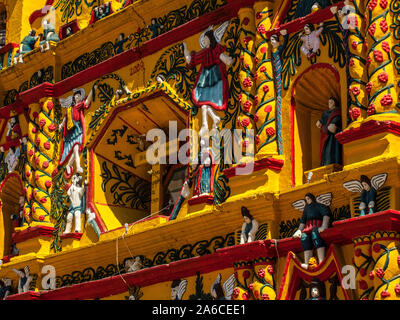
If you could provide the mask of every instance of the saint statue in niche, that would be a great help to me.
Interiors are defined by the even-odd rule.
[[[321,131],[320,155],[321,161],[321,165],[324,166],[332,164],[342,164],[342,146],[336,138],[335,135],[341,131],[341,112],[339,104],[337,99],[333,97],[330,97],[328,103],[328,110],[323,112],[321,119],[317,121],[316,125]]]
[[[61,149],[60,166],[64,165],[69,157],[70,159],[66,167],[67,175],[72,176],[72,166],[75,161],[76,173],[83,173],[83,170],[80,164],[80,154],[84,147],[85,133],[84,110],[89,108],[92,101],[93,94],[93,90],[89,94],[86,100],[84,102],[85,90],[82,88],[73,90],[74,94],[66,99],[60,99],[60,103],[62,107],[67,108],[67,113],[59,127],[60,133],[63,129],[63,140]],[[95,85],[93,89],[97,88]]]
[[[223,36],[229,24],[229,20],[213,31],[213,26],[211,26],[200,36],[200,44],[202,48],[201,52],[194,52],[190,53],[185,42],[183,45],[184,54],[188,65],[191,69],[197,65],[201,65],[192,93],[193,100],[196,106],[202,109],[202,126],[199,133],[201,137],[206,135],[208,130],[208,117],[210,116],[213,122],[212,129],[216,129],[221,119],[217,115],[214,110],[221,111],[226,110],[229,93],[228,88],[226,65],[230,66],[233,62],[233,59],[224,53],[226,48],[220,44]]]

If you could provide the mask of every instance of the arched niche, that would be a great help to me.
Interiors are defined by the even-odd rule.
[[[20,207],[19,200],[22,195],[23,197],[23,187],[22,182],[20,178],[17,174],[13,173],[6,177],[4,181],[0,184],[0,257],[8,256],[11,252],[12,240],[12,234],[14,230],[13,222],[11,216],[19,213]]]
[[[326,64],[315,64],[300,74],[294,83],[292,88],[291,125],[291,148],[292,170],[292,180],[293,184],[300,184],[304,182],[305,178],[304,173],[313,169],[321,167],[321,159],[320,155],[321,137],[320,129],[316,125],[317,121],[321,118],[323,112],[328,110],[328,102],[331,96],[336,98],[342,107],[340,76],[338,72],[332,65]],[[343,107],[341,109],[343,116]]]
[[[0,3],[0,48],[6,45],[6,40],[7,22],[7,13],[6,6],[3,4],[5,3]]]

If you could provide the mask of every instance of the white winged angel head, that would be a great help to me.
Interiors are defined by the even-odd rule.
[[[312,194],[308,193],[307,195],[306,193],[305,199],[298,200],[292,203],[292,206],[296,209],[302,212],[303,212],[307,203],[316,202],[324,205],[328,207],[331,205],[332,197],[332,193],[328,193],[322,194],[315,198]]]
[[[361,175],[360,180],[352,180],[344,183],[343,186],[345,188],[349,191],[356,193],[361,193],[361,199],[359,208],[361,216],[365,215],[368,207],[368,214],[376,212],[376,204],[377,192],[383,185],[386,181],[388,176],[385,172],[374,176],[370,179],[365,175]]]
[[[221,274],[218,274],[217,278],[216,279],[211,287],[211,293],[212,297],[216,300],[231,300],[232,295],[235,285],[236,280],[234,274],[232,274],[224,283],[222,287],[221,282]]]
[[[171,300],[182,300],[183,295],[186,291],[186,289],[188,281],[184,279],[185,280],[175,280],[172,282],[171,289]]]

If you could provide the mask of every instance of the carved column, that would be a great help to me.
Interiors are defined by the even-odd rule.
[[[368,77],[365,71],[367,58],[367,46],[365,38],[365,21],[364,17],[365,5],[363,4],[363,0],[356,0],[351,5],[354,11],[348,15],[342,16],[337,20],[341,25],[343,37],[347,37],[347,48],[349,56],[348,67],[348,109],[349,113],[348,117],[354,121],[357,120],[362,120],[366,115],[368,99],[368,96],[366,83],[368,82]],[[342,10],[346,10],[346,5]]]
[[[52,98],[42,98],[39,103],[30,104],[29,123],[29,129],[27,149],[28,157],[28,162],[25,169],[27,180],[27,198],[29,202],[26,206],[26,215],[30,217],[30,221],[46,222],[50,222],[51,204],[51,200],[50,196],[52,189],[52,174],[57,165],[56,155],[54,146],[55,142],[55,131],[56,127],[54,121],[54,103]]]
[[[270,30],[272,24],[274,3],[263,1],[254,3],[257,30],[256,39],[256,56],[255,60],[256,78],[256,96],[254,110],[257,133],[256,143],[258,159],[266,155],[283,154],[281,104],[281,95],[282,83],[279,77],[274,74],[274,68],[272,60],[272,51],[273,49],[265,35],[266,31]]]
[[[256,131],[256,122],[254,118],[255,102],[255,89],[254,85],[257,79],[255,71],[255,64],[254,60],[255,54],[255,45],[256,37],[255,33],[254,12],[252,8],[241,8],[239,11],[238,16],[240,20],[241,28],[240,41],[241,45],[240,60],[240,69],[239,76],[241,88],[241,93],[239,97],[240,112],[237,121],[237,127],[243,129],[243,138],[248,129]],[[246,155],[251,155],[254,151],[254,146],[244,139],[243,148],[243,152],[246,152]]]
[[[368,47],[368,52],[366,65],[368,72],[368,82],[367,86],[368,98],[368,115],[372,115],[386,112],[394,110],[397,100],[397,96],[398,90],[396,86],[396,78],[394,64],[391,51],[395,43],[394,39],[391,35],[391,30],[390,26],[392,17],[390,13],[390,1],[384,0],[370,0],[366,6],[366,39]]]

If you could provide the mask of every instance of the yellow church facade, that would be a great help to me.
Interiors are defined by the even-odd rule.
[[[400,83],[400,2],[396,0],[344,1],[327,0],[271,1],[238,0],[82,1],[54,0],[22,1],[0,0],[0,299],[11,300],[346,300],[396,300],[400,298],[400,259],[398,248],[400,241],[399,166],[400,124],[399,105]]]

